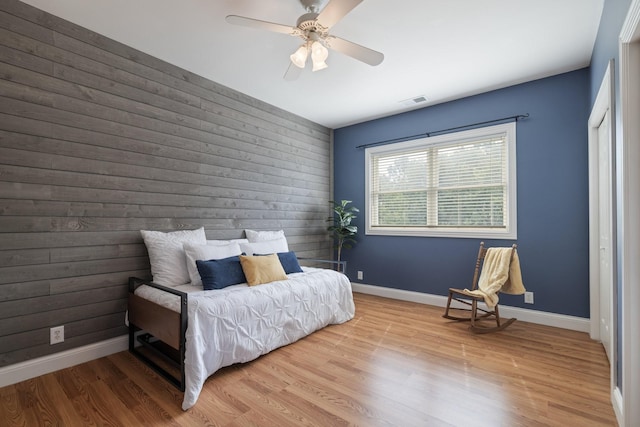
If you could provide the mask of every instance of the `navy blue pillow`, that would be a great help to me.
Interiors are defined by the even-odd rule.
[[[297,273],[303,272],[300,266],[297,258],[295,252],[292,251],[288,252],[277,253],[279,259],[284,269],[286,274]]]
[[[204,290],[222,289],[228,286],[247,282],[240,262],[239,255],[218,260],[209,260],[207,261],[197,260],[196,264],[203,283]]]
[[[298,273],[303,272],[300,266],[295,252],[291,251],[287,252],[276,253],[284,270],[285,274]],[[257,256],[260,255],[268,255],[266,254],[253,254]]]

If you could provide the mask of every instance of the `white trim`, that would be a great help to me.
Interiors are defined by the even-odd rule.
[[[615,143],[615,114],[613,106],[613,93],[615,86],[613,71],[613,59],[608,65],[588,121],[589,138],[588,142],[589,174],[589,239],[590,243],[589,256],[590,316],[591,321],[590,336],[593,340],[601,340],[600,333],[600,253],[599,240],[600,236],[599,193],[599,178],[601,174],[599,162],[598,130],[607,112],[610,112],[609,136],[612,143]],[[616,245],[614,228],[609,230],[610,240],[610,256],[609,263],[611,267],[611,284],[616,283],[614,273],[616,266],[614,254]],[[610,197],[611,202],[615,202],[615,175],[611,175],[609,179],[611,184]],[[611,360],[615,360],[615,334],[613,334],[615,327],[610,328],[613,336],[609,338],[613,352]],[[615,220],[615,207],[610,212],[613,227]],[[611,158],[614,159],[615,147],[610,147]],[[616,298],[616,292],[611,292],[612,303]],[[612,317],[609,321],[610,326],[615,325]],[[611,165],[611,172],[615,171],[615,166]],[[615,310],[609,310],[612,315]],[[612,369],[612,378],[614,373]]]
[[[620,167],[618,175],[620,182],[620,216],[619,231],[621,249],[620,253],[622,317],[622,351],[622,408],[619,413],[618,423],[624,427],[640,425],[640,378],[640,338],[638,332],[640,321],[640,263],[638,259],[640,251],[640,171],[637,166],[640,162],[640,125],[637,118],[640,117],[640,53],[640,0],[633,0],[630,6],[620,33],[620,70],[621,138],[618,144]]]
[[[13,384],[103,357],[128,349],[128,336],[125,335],[100,342],[0,368],[0,388]],[[588,319],[501,305],[501,310],[504,315],[510,317],[516,317],[523,321],[585,332],[589,332],[589,324]],[[352,291],[366,294],[442,307],[446,305],[447,298],[442,296],[356,283],[352,283]]]
[[[611,400],[613,408],[616,418],[618,421],[619,425],[622,425],[623,415],[623,397],[620,388],[616,387],[611,391]]]
[[[618,296],[617,287],[617,241],[616,237],[617,221],[615,146],[616,142],[615,121],[615,87],[614,62],[612,58],[609,63],[605,72],[588,121],[589,195],[589,276],[590,300],[590,338],[609,343],[608,347],[610,360],[610,389],[612,393],[617,387],[618,336],[617,315],[619,308],[617,304]],[[600,199],[601,179],[607,180],[609,184],[608,208],[609,222],[608,226],[609,246],[608,261],[610,268],[607,286],[611,285],[608,312],[609,337],[601,337],[601,289],[603,285],[601,281],[601,256],[600,239],[602,234],[600,213],[602,204],[608,202]],[[608,112],[609,119],[608,130],[609,145],[608,153],[610,160],[608,170],[600,170],[600,144],[599,129]]]
[[[501,316],[510,317],[515,317],[522,321],[588,333],[590,329],[590,324],[589,319],[578,317],[508,306],[500,305]],[[356,292],[384,297],[394,299],[442,307],[446,307],[447,297],[443,296],[376,286],[358,283],[352,283],[352,290]]]
[[[13,384],[83,363],[128,349],[128,335],[122,336],[77,348],[34,359],[0,368],[0,387],[2,387]]]

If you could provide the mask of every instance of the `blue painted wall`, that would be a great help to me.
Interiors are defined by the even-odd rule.
[[[348,199],[362,211],[356,222],[360,230],[357,245],[343,252],[343,257],[348,263],[348,274],[352,282],[446,296],[449,287],[469,287],[480,240],[474,239],[374,236],[364,234],[365,196],[364,149],[357,149],[358,145],[433,131],[520,114],[530,113],[530,117],[517,123],[518,248],[525,286],[535,293],[535,305],[524,305],[522,296],[501,295],[502,304],[582,317],[589,317],[588,246],[588,151],[587,124],[590,101],[590,82],[588,68],[434,106],[338,129],[334,131],[335,154],[335,200]],[[510,246],[514,241],[485,240],[490,246]],[[358,281],[356,276],[357,270],[364,271],[364,280]]]
[[[632,0],[606,0],[603,9],[599,28],[593,51],[590,69],[591,75],[590,83],[591,93],[591,106],[595,101],[603,77],[610,59],[614,59],[616,67],[619,60],[619,35],[630,5]],[[616,70],[616,93],[619,94],[619,81]]]

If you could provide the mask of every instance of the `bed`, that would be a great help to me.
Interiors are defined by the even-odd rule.
[[[293,270],[285,263],[292,260],[291,252],[271,235],[265,232],[259,237],[266,240],[250,242],[232,242],[226,245],[204,241],[205,245],[218,247],[208,248],[198,247],[208,255],[217,252],[218,260],[201,260],[203,253],[188,254],[191,243],[174,244],[178,258],[177,266],[182,260],[187,268],[187,275],[192,262],[202,274],[200,283],[192,277],[187,281],[185,277],[168,279],[154,267],[156,249],[145,237],[152,268],[153,281],[130,278],[128,314],[129,332],[129,350],[185,393],[182,406],[185,411],[195,404],[206,379],[222,367],[253,360],[277,348],[294,342],[328,325],[343,323],[353,318],[355,312],[350,281],[345,275],[333,269],[299,266]],[[258,262],[257,275],[263,274],[267,265],[274,265],[278,260],[286,274],[273,276],[279,280],[271,280],[269,273],[256,284],[250,269],[244,267],[246,282],[228,284],[220,288],[204,290],[209,280],[204,264],[224,264],[231,258],[236,269],[235,256],[227,257],[229,251],[238,252],[235,243],[242,244],[242,261]],[[246,255],[247,250],[257,249],[271,253]],[[167,250],[164,246],[160,262],[174,262],[166,259]]]

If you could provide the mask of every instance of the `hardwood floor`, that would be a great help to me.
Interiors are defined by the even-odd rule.
[[[252,362],[221,369],[207,381],[196,405],[185,413],[181,409],[182,394],[125,351],[120,353],[0,389],[0,425],[5,426],[59,425],[64,426],[106,425],[123,426],[313,426],[615,426],[616,422],[609,396],[609,370],[602,346],[590,340],[587,334],[517,321],[504,331],[483,335],[471,334],[464,323],[455,323],[442,318],[443,308],[356,294],[356,317],[346,324],[331,326],[293,344],[274,351]]]

